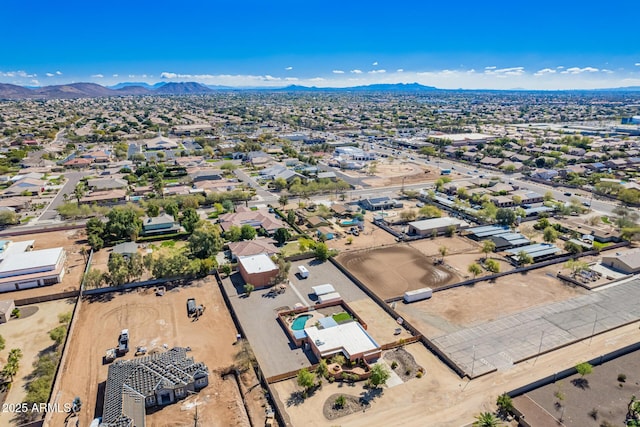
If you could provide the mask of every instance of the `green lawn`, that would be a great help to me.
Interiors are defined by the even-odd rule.
[[[607,247],[612,245],[612,242],[602,243],[594,241],[593,244],[593,248],[599,250],[601,250]]]
[[[338,313],[332,316],[333,319],[339,324],[352,319],[352,318],[348,313],[344,312],[340,313]]]
[[[175,243],[177,243],[173,240],[168,240],[166,241],[162,241],[161,243],[161,247],[171,248],[175,247]]]
[[[301,253],[300,248],[298,242],[288,242],[280,251],[280,253],[285,257],[287,257],[295,255]]]
[[[606,216],[602,216],[601,219],[604,223],[608,224],[612,224],[611,223],[608,217]]]

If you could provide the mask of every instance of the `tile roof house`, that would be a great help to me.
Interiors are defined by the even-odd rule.
[[[265,253],[270,257],[279,253],[279,249],[275,245],[276,241],[270,238],[259,238],[255,239],[229,243],[228,246],[234,260],[238,257],[245,256],[250,256]]]
[[[250,225],[256,229],[263,229],[268,235],[273,235],[278,228],[286,228],[285,224],[273,214],[269,212],[267,208],[264,208],[253,211],[252,210],[240,207],[238,208],[236,213],[230,213],[221,215],[218,217],[218,221],[223,231],[228,231],[231,226],[236,226],[240,227],[244,225]]]
[[[145,427],[146,408],[168,405],[185,398],[190,394],[199,391],[208,385],[208,367],[204,364],[186,356],[187,348],[176,347],[164,352],[128,360],[117,361],[110,365],[104,393],[104,400],[101,427]]]

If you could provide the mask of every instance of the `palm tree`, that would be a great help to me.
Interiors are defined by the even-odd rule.
[[[288,203],[288,196],[286,195],[281,195],[278,200],[280,205],[283,210]]]
[[[476,420],[473,424],[473,427],[496,427],[500,426],[499,420],[495,416],[493,413],[487,412],[483,412],[476,416]]]

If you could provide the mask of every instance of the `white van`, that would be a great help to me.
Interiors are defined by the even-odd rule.
[[[308,269],[304,266],[299,266],[298,269],[299,276],[303,279],[305,279],[309,277],[309,273]]]

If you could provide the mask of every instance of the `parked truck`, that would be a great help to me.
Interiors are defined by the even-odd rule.
[[[193,298],[189,298],[187,301],[187,308],[188,316],[190,317],[196,314],[197,308],[196,300]]]
[[[403,298],[405,303],[409,303],[419,301],[425,299],[432,298],[432,289],[427,287],[428,288],[423,288],[409,291],[405,292]]]
[[[117,355],[122,356],[126,354],[129,350],[129,334],[128,329],[123,329],[118,339]]]
[[[298,266],[298,273],[301,279],[305,279],[309,277],[309,273],[308,269],[304,266]]]

